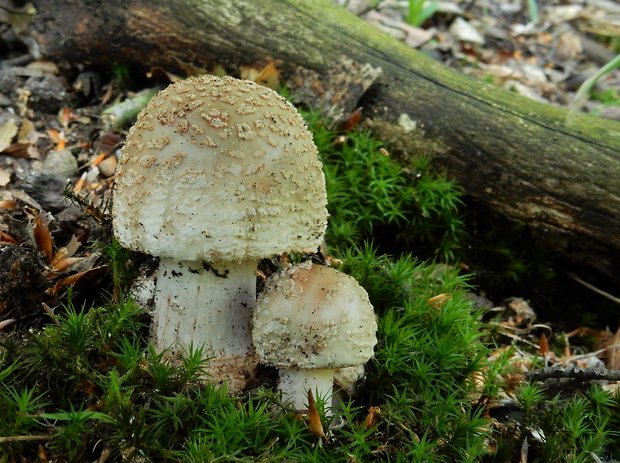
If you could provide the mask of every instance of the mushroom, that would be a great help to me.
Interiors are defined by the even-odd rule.
[[[152,333],[157,348],[178,352],[191,344],[203,346],[207,355],[219,358],[235,372],[237,359],[242,369],[252,350],[250,325],[256,301],[256,270],[259,259],[287,252],[314,252],[323,239],[327,220],[325,182],[316,147],[302,118],[293,106],[275,92],[250,81],[204,75],[176,82],[157,94],[142,111],[128,134],[117,171],[113,205],[113,226],[115,236],[123,246],[159,257]]]
[[[262,362],[279,368],[280,381],[279,388],[285,399],[290,400],[298,410],[304,409],[308,389],[312,389],[316,394],[326,400],[332,397],[334,376],[337,369],[364,364],[372,357],[376,339],[377,321],[366,291],[352,277],[327,266],[303,264],[284,271],[270,278],[264,291],[259,297],[253,320],[253,340],[259,358]]]

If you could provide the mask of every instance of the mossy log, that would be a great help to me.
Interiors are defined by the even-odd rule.
[[[540,231],[561,257],[570,262],[595,268],[612,278],[620,263],[620,123],[582,114],[567,119],[567,112],[471,79],[398,42],[327,0],[235,0],[37,0],[33,31],[43,56],[72,63],[119,64],[172,69],[212,69],[218,64],[232,71],[240,66],[274,60],[295,97],[320,106],[338,120],[359,105],[381,137],[405,148],[422,133],[425,147],[473,199],[506,216],[524,222]]]

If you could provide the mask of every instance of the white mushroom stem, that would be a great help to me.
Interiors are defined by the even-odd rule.
[[[286,368],[280,367],[279,372],[280,381],[279,388],[283,395],[283,399],[292,403],[297,410],[308,409],[308,397],[307,393],[308,389],[312,390],[315,400],[319,398],[323,400],[325,404],[331,404],[333,391],[334,369],[308,369]]]
[[[251,322],[256,303],[256,270],[258,262],[254,260],[237,263],[224,263],[210,264],[199,262],[178,261],[168,258],[161,258],[157,276],[154,321],[155,328],[154,333],[156,347],[160,349],[182,347],[186,349],[191,343],[195,347],[204,346],[206,356],[224,357],[245,356],[252,351]]]

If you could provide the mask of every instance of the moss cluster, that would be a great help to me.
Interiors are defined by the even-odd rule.
[[[330,218],[327,236],[328,245],[333,249],[347,247],[370,240],[391,244],[392,249],[414,248],[417,256],[453,261],[457,255],[463,232],[463,224],[459,211],[461,203],[459,188],[451,181],[431,168],[430,160],[424,155],[410,156],[408,160],[412,171],[405,173],[400,165],[390,155],[381,142],[366,131],[340,133],[330,129],[317,113],[306,113],[305,116],[313,133],[324,165]]]

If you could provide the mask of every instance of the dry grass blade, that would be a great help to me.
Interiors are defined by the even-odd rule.
[[[452,296],[450,293],[442,293],[444,294],[439,294],[430,298],[429,298],[427,302],[434,308],[437,309],[441,308],[444,304],[451,300]]]
[[[22,435],[20,436],[0,436],[0,444],[5,443],[20,442],[49,440],[53,437],[50,435]]]

